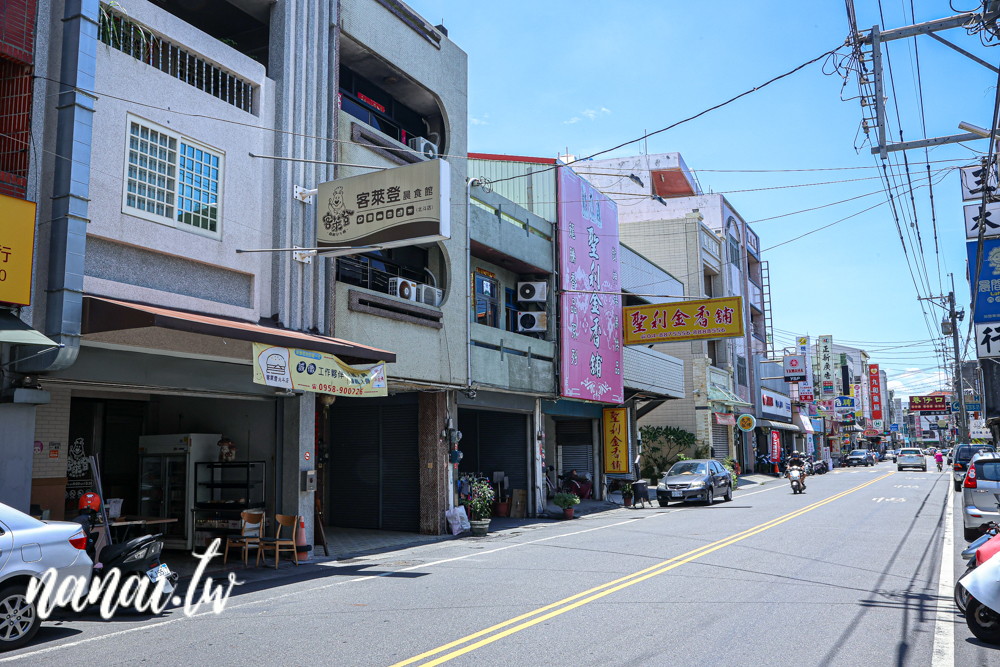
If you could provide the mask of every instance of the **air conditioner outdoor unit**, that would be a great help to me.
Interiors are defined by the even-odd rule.
[[[443,298],[443,292],[442,290],[429,285],[418,284],[419,300],[422,303],[434,306],[438,306]]]
[[[542,332],[546,331],[547,325],[547,313],[543,312],[531,312],[519,311],[517,314],[517,332]]]
[[[413,281],[407,279],[396,277],[389,279],[389,294],[410,301],[419,302],[419,292],[421,285]]]
[[[410,148],[422,154],[425,160],[430,160],[438,157],[438,150],[436,144],[425,138],[421,137],[413,137],[408,140],[408,144]]]
[[[519,282],[517,285],[517,292],[518,300],[522,302],[545,302],[547,295],[547,282]]]

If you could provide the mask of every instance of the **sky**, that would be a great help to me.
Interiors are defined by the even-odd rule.
[[[759,235],[770,270],[776,347],[792,344],[794,334],[832,335],[835,342],[866,349],[889,375],[889,387],[904,396],[942,389],[932,337],[939,337],[942,309],[916,298],[948,293],[953,272],[959,308],[969,309],[962,202],[957,167],[974,164],[987,148],[987,140],[938,147],[928,152],[934,185],[933,225],[924,149],[907,151],[914,199],[910,202],[901,152],[888,169],[897,169],[897,213],[907,248],[905,256],[877,161],[862,144],[862,113],[854,77],[845,81],[821,61],[716,111],[648,139],[648,153],[679,151],[706,191],[722,192]],[[433,24],[444,22],[450,38],[469,55],[469,151],[554,157],[564,152],[583,157],[645,135],[735,96],[843,44],[849,31],[844,2],[755,2],[680,3],[672,0],[603,2],[554,0],[489,3],[467,0],[408,0],[409,4]],[[892,68],[888,105],[892,138],[898,140],[900,125],[906,140],[957,134],[960,120],[989,128],[997,74],[925,36],[888,43],[888,59]],[[860,30],[913,24],[910,0],[879,2],[854,0]],[[991,63],[1000,60],[1000,49],[989,48],[960,28],[940,34]],[[915,23],[953,15],[947,1],[915,2]],[[635,155],[646,150],[641,140],[604,157]]]

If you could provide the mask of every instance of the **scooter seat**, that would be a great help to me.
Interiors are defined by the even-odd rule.
[[[104,548],[101,552],[99,559],[100,562],[107,565],[125,553],[139,547],[143,544],[153,540],[154,536],[148,535],[135,538],[124,543],[110,545]]]

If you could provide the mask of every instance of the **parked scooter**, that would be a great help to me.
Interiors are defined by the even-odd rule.
[[[973,635],[981,641],[991,644],[1000,644],[1000,584],[1000,558],[990,558],[968,573],[959,581],[969,594],[966,613],[966,623]]]
[[[961,558],[967,562],[967,568],[965,572],[955,585],[954,598],[957,606],[962,614],[966,613],[967,606],[970,595],[961,583],[962,578],[973,570],[980,564],[979,558],[987,556],[979,553],[979,549],[996,536],[1000,531],[996,523],[990,522],[982,527],[985,531],[982,536],[970,544],[961,554]]]

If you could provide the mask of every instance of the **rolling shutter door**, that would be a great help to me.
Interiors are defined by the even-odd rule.
[[[420,488],[419,483],[419,447],[418,406],[414,405],[382,406],[382,436],[381,459],[382,481],[382,512],[380,528],[387,530],[406,531],[419,531]]]
[[[717,460],[722,460],[729,457],[728,426],[712,423],[712,450],[713,458]]]
[[[479,463],[481,471],[491,479],[494,471],[503,471],[509,482],[508,495],[512,495],[513,489],[528,490],[527,466],[526,415],[520,414],[480,411],[479,416]]]
[[[330,458],[329,523],[334,526],[375,529],[379,528],[379,408],[375,406],[333,406],[330,411]]]
[[[556,443],[561,449],[561,457],[560,474],[565,474],[574,469],[582,476],[586,471],[593,477],[593,433],[591,420],[557,420],[556,425]]]

